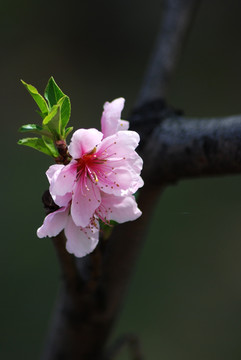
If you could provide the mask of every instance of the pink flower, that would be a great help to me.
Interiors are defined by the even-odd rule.
[[[110,103],[105,104],[105,109],[103,113],[101,122],[105,137],[103,140],[103,133],[95,129],[79,129],[73,134],[69,148],[69,152],[72,157],[71,163],[66,166],[60,165],[52,165],[48,171],[55,170],[53,177],[50,182],[50,192],[57,205],[64,206],[58,199],[66,195],[69,200],[70,193],[72,202],[71,207],[71,215],[76,225],[84,227],[88,225],[95,211],[99,206],[101,202],[101,192],[117,196],[128,196],[136,192],[143,184],[140,174],[142,167],[142,160],[135,150],[139,142],[139,136],[136,132],[124,130],[118,131],[120,124],[120,113],[123,106],[123,102],[118,99]]]
[[[105,222],[112,220],[123,222],[136,219],[141,214],[132,195],[139,187],[143,186],[143,181],[140,175],[143,163],[141,157],[134,151],[139,142],[139,135],[133,131],[127,131],[129,123],[119,118],[124,105],[124,98],[119,98],[110,103],[105,103],[101,121],[102,132],[95,129],[79,129],[73,134],[69,148],[69,152],[72,157],[71,162],[67,165],[52,165],[46,173],[50,183],[50,192],[56,204],[62,208],[46,217],[43,225],[38,231],[38,237],[54,236],[64,229],[67,240],[66,249],[77,256],[82,256],[93,250],[98,241],[98,222],[98,218]],[[76,244],[82,242],[81,246]],[[92,241],[87,242],[87,238]]]
[[[66,244],[66,248],[69,253],[73,253],[75,256],[80,257],[84,256],[94,250],[98,242],[99,236],[99,223],[95,216],[88,226],[84,228],[75,225],[69,212],[71,206],[67,205],[50,214],[45,217],[43,225],[37,230],[37,234],[40,239],[47,236],[52,237],[58,235],[63,229],[67,240]]]
[[[88,225],[84,228],[75,224],[70,214],[70,203],[45,217],[43,225],[37,230],[37,234],[40,239],[47,236],[52,237],[58,235],[63,229],[67,240],[66,244],[66,248],[68,252],[73,254],[78,257],[82,257],[94,250],[98,243],[99,237],[99,218],[105,221],[113,220],[119,223],[137,219],[141,215],[141,211],[138,208],[134,196],[118,197],[106,194],[103,198],[101,204],[96,211]]]

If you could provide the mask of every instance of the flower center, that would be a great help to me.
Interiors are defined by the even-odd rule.
[[[96,147],[94,147],[90,152],[83,155],[82,158],[78,159],[77,168],[77,181],[81,175],[84,175],[85,179],[88,175],[90,179],[96,183],[99,181],[95,171],[94,172],[93,167],[95,167],[95,163],[98,163],[98,159],[96,153]]]
[[[117,176],[114,165],[108,162],[114,154],[116,157],[116,152],[111,152],[111,146],[114,144],[110,144],[103,150],[97,150],[97,147],[95,147],[89,152],[84,154],[81,158],[77,159],[77,170],[76,181],[80,181],[80,185],[82,189],[82,193],[84,193],[86,188],[88,192],[89,190],[87,184],[89,178],[93,184],[101,184],[100,188],[103,189],[104,185],[107,189],[109,187],[112,189],[119,187]],[[113,143],[116,144],[116,142]]]
[[[83,157],[77,160],[78,162],[78,168],[77,170],[79,171],[83,169],[84,167],[89,166],[92,164],[93,164],[94,160],[96,159],[96,155],[90,154],[84,154]]]

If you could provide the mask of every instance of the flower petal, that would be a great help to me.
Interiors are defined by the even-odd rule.
[[[45,217],[43,224],[37,231],[37,236],[40,238],[47,237],[45,236],[51,237],[55,236],[61,232],[64,228],[67,220],[69,209],[69,207],[63,207],[52,213],[51,213]]]
[[[53,195],[52,197],[55,203],[56,204],[60,207],[67,206],[69,202],[70,202],[72,197],[72,193],[66,193],[65,195],[61,196],[57,195]]]
[[[134,196],[128,196],[124,197],[116,196],[105,194],[102,195],[102,200],[101,205],[99,210],[101,214],[105,215],[104,219],[106,216],[107,220],[113,220],[119,222],[117,223],[122,223],[127,221],[131,221],[136,219],[141,216],[141,212],[137,206],[137,204]]]
[[[107,137],[116,133],[117,132],[120,125],[119,122],[124,105],[125,100],[123,99],[125,98],[118,98],[114,100],[111,103],[107,102],[104,105],[104,110],[102,114],[101,121],[101,128],[102,132],[104,135],[104,137]],[[123,123],[125,126],[127,125]]]
[[[102,191],[109,194],[114,194],[118,196],[122,195],[123,190],[128,191],[126,192],[130,193],[129,189],[134,186],[135,182],[132,181],[137,177],[134,175],[130,168],[126,167],[122,167],[120,168],[116,168],[112,171],[108,173],[104,176],[105,175],[101,176],[98,173],[98,186],[100,189]]]
[[[103,134],[99,131],[96,129],[93,128],[89,129],[80,129],[78,130],[73,134],[69,148],[69,152],[71,156],[75,159],[78,159],[82,157],[82,155],[87,153],[93,150],[101,141],[103,137]]]
[[[83,186],[81,177],[75,187],[73,191],[73,195],[71,209],[71,215],[75,224],[78,226],[86,227],[89,224],[90,220],[93,216],[96,209],[99,205],[101,201],[100,192],[97,186],[88,178],[87,178],[85,186]]]
[[[56,164],[55,165],[51,165],[47,171],[46,170],[46,175],[48,179],[49,183],[51,183],[52,179],[57,176],[55,175],[58,174],[64,167],[64,165]]]
[[[117,132],[118,131],[128,130],[129,128],[129,121],[123,120],[122,119],[118,120]]]
[[[77,174],[76,167],[76,163],[77,162],[73,161],[71,163],[65,166],[58,172],[53,176],[50,185],[50,192],[53,198],[54,198],[55,194],[57,196],[62,196],[66,194],[67,193],[71,192],[75,182],[76,178],[76,172]]]
[[[129,192],[125,194],[132,194],[136,193],[136,192],[139,188],[143,187],[144,183],[143,179],[139,175],[134,179],[133,180],[133,181],[129,189]],[[124,195],[123,191],[122,194],[123,195]]]
[[[129,131],[120,131],[115,134],[106,138],[101,142],[97,148],[96,155],[99,158],[107,159],[111,160],[120,159],[124,157],[128,158],[132,155],[139,143],[140,138],[137,132],[127,130]]]
[[[82,257],[88,254],[94,250],[98,243],[99,237],[99,223],[97,220],[95,226],[90,226],[83,228],[75,224],[70,216],[69,216],[67,224],[65,228],[65,234],[67,239],[66,248],[68,252],[73,254],[77,257]]]
[[[103,161],[95,171],[98,178],[98,186],[101,191],[111,194],[111,193],[118,196],[129,195],[135,192],[139,187],[143,186],[143,182],[139,175],[142,168],[143,162],[139,155],[136,153],[135,149],[140,139],[138,134],[133,131],[120,131],[114,135],[105,138],[97,148],[96,156],[101,161]]]
[[[46,172],[46,174],[50,184],[55,182],[57,178],[60,173],[65,167],[66,166],[57,164],[49,167],[49,168]],[[56,204],[61,207],[66,206],[67,206],[69,202],[71,199],[71,193],[66,193],[66,194],[62,196],[53,194],[52,189],[53,185],[50,185],[52,194],[51,195],[55,203]]]
[[[143,167],[143,161],[141,157],[135,152],[134,151],[133,155],[128,158],[128,162],[133,169],[137,174],[141,174],[140,173]]]

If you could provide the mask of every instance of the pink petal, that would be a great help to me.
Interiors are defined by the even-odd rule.
[[[117,132],[118,131],[128,130],[129,128],[129,121],[123,120],[122,119],[118,120]]]
[[[67,206],[70,201],[72,197],[72,193],[66,193],[65,195],[61,196],[57,195],[53,195],[52,197],[55,203],[56,204],[60,207]]]
[[[64,169],[64,165],[56,164],[55,165],[51,165],[47,171],[46,170],[46,175],[48,179],[48,180],[50,184],[52,180],[62,169],[63,167]]]
[[[100,143],[103,137],[103,134],[96,129],[92,128],[90,129],[80,129],[78,130],[73,134],[69,148],[69,152],[71,156],[75,159],[78,159],[82,157],[82,155],[91,151]]]
[[[53,176],[50,186],[50,192],[53,198],[55,197],[53,196],[62,196],[66,194],[67,193],[71,192],[75,182],[76,178],[76,172],[77,174],[76,168],[75,161],[72,161],[71,163],[63,167],[60,172]]]
[[[98,243],[99,237],[99,223],[100,222],[96,221],[96,226],[90,226],[83,228],[79,226],[76,226],[71,217],[69,216],[67,224],[65,228],[65,234],[67,239],[66,248],[68,252],[73,254],[77,257],[82,257],[88,254],[94,250]]]
[[[102,114],[101,121],[101,127],[102,133],[104,134],[104,138],[114,134],[118,131],[119,124],[118,122],[120,119],[122,110],[123,110],[125,100],[123,99],[125,98],[120,98],[113,100],[111,103],[107,102],[104,105],[104,110]]]
[[[78,226],[86,227],[89,224],[90,220],[93,216],[96,209],[99,205],[101,201],[100,192],[97,186],[87,177],[86,180],[87,189],[82,183],[82,179],[80,178],[75,187],[72,200],[71,211],[71,215],[75,224]]]
[[[136,220],[137,218],[141,216],[141,212],[137,206],[134,196],[129,196],[123,197],[104,194],[103,193],[102,200],[100,210],[103,213],[105,213],[105,217],[109,220],[113,220],[119,222],[117,223],[122,223],[128,221]]]
[[[104,139],[97,149],[96,155],[100,160],[102,159],[106,161],[98,166],[100,167],[95,171],[99,180],[98,185],[101,191],[111,194],[120,195],[130,195],[143,185],[143,182],[139,175],[142,168],[143,162],[139,155],[134,151],[139,141],[139,136],[136,132],[130,131],[120,131],[116,134]]]
[[[131,181],[128,193],[125,193],[125,195],[135,193],[138,189],[144,185],[143,179],[141,178],[140,173],[142,169],[143,165],[143,161],[141,157],[135,152],[133,152],[133,155],[126,160],[128,164],[129,165],[126,165],[130,170],[132,173],[132,181]],[[124,195],[123,191],[122,194],[123,195]]]
[[[43,224],[37,231],[37,236],[40,238],[47,237],[45,236],[51,237],[55,236],[61,232],[64,228],[67,220],[69,209],[68,207],[63,207],[52,213],[51,213],[45,217]]]
[[[64,165],[59,165],[58,164],[50,166],[46,173],[48,179],[50,184],[53,182],[54,183],[58,177],[60,173],[65,167]],[[60,195],[56,195],[52,193],[51,195],[55,203],[60,207],[67,206],[69,202],[71,199],[71,193],[66,193],[65,195],[61,196]],[[53,183],[50,187],[52,192]]]
[[[139,143],[140,139],[139,134],[134,131],[120,131],[113,135],[105,138],[97,148],[96,155],[101,158],[106,158],[111,160],[114,159],[121,159],[124,157],[128,158],[132,155]]]
[[[143,167],[143,161],[141,157],[135,152],[128,158],[128,162],[133,169],[136,173],[140,174],[141,171]]]
[[[133,180],[133,173],[130,168],[124,167],[120,167],[122,168],[116,168],[111,172],[107,174],[106,173],[106,178],[102,178],[99,176],[98,186],[100,189],[102,191],[109,194],[122,195],[123,190],[128,191],[130,187],[134,186]],[[135,176],[134,176],[135,179],[137,177]]]
[[[58,164],[50,166],[46,173],[48,179],[50,184],[53,182],[54,183],[58,177],[60,173],[65,167],[64,165],[59,165]],[[64,196],[56,195],[52,193],[51,196],[56,204],[61,207],[66,206],[67,206],[69,202],[71,199],[71,193],[66,193]],[[53,185],[50,186],[52,192],[52,189]]]
[[[139,188],[143,187],[144,183],[143,178],[142,180],[141,176],[137,176],[133,181],[129,189],[127,190],[129,191],[124,192],[123,190],[122,195],[123,196],[133,194],[135,194]]]

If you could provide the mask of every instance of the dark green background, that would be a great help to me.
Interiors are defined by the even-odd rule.
[[[50,239],[36,238],[36,228],[41,225],[44,215],[40,198],[48,184],[44,173],[51,163],[51,159],[33,150],[15,145],[19,137],[17,130],[22,124],[40,121],[34,103],[20,82],[20,78],[36,86],[42,92],[49,77],[53,75],[64,92],[70,96],[72,103],[72,124],[75,128],[99,126],[103,102],[122,96],[126,98],[125,118],[135,101],[144,71],[159,25],[162,3],[156,0],[147,1],[127,0],[88,2],[35,1],[25,0],[1,3],[0,22],[1,52],[0,61],[1,83],[1,209],[1,264],[0,349],[1,359],[38,359],[44,340],[59,284],[59,270]],[[148,238],[142,250],[119,321],[115,330],[115,336],[127,332],[133,332],[140,335],[143,351],[147,360],[204,360],[241,359],[241,176],[231,177],[185,181],[168,188],[163,195],[149,229]],[[241,113],[241,27],[240,14],[241,6],[239,1],[203,0],[171,87],[168,100],[173,106],[183,109],[187,115],[211,116]],[[125,350],[117,359],[129,359]]]

